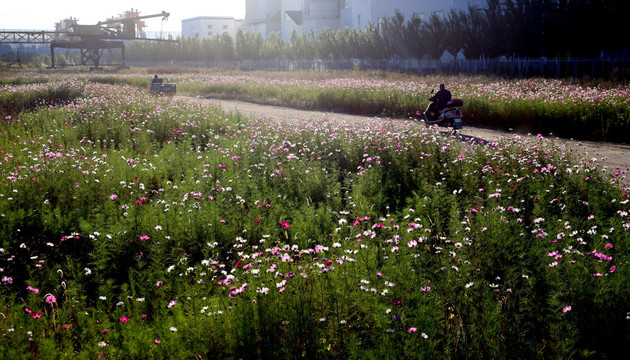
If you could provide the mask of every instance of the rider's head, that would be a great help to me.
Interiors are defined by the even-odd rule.
[[[439,88],[440,86],[440,90],[444,90],[445,89],[445,85],[444,84],[440,84]]]

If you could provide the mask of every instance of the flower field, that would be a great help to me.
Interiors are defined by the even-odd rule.
[[[177,83],[178,93],[213,98],[229,98],[268,104],[341,112],[409,118],[424,110],[428,104],[426,98],[443,81],[456,97],[464,100],[464,123],[516,131],[549,134],[570,138],[628,143],[626,134],[630,133],[630,85],[581,85],[558,80],[536,79],[506,81],[489,78],[456,77],[445,79],[437,76],[431,77],[396,76],[385,74],[355,74],[341,73],[333,75],[305,73],[296,76],[285,73],[256,73],[252,74],[232,73],[221,74],[203,72],[194,74],[169,74],[170,80]],[[149,77],[134,74],[94,78],[93,81],[112,83],[128,83],[148,87]]]
[[[3,116],[0,131],[0,358],[116,358],[120,359],[261,358],[311,359],[330,358],[472,358],[487,359],[576,358],[619,359],[630,352],[630,199],[626,168],[604,173],[589,159],[572,158],[563,147],[544,137],[508,137],[488,144],[451,136],[411,121],[371,120],[361,124],[331,117],[295,119],[285,122],[221,112],[211,101],[194,103],[151,95],[137,84],[139,75],[119,75],[114,80],[77,78],[0,86]],[[414,102],[430,85],[360,80],[327,84],[313,80],[276,80],[253,86],[253,78],[228,75],[209,78],[198,75],[172,75],[180,91],[199,95],[231,89],[234,95],[277,88],[277,94],[309,94],[351,96],[356,93],[413,94]],[[528,103],[591,101],[594,94],[579,90],[561,100],[567,88],[553,93],[554,83],[529,98],[509,95],[535,83],[498,84],[486,93],[462,82],[450,89],[469,98],[501,99],[505,110]],[[620,108],[628,105],[619,91],[590,90]]]

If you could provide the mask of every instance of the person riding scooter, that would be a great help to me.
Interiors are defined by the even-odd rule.
[[[445,85],[440,83],[440,89],[435,95],[428,99],[428,100],[432,102],[429,107],[425,113],[429,121],[433,121],[437,119],[440,111],[446,108],[448,101],[450,101],[452,97],[451,92],[445,89]]]

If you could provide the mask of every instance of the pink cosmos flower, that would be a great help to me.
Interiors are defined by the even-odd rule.
[[[281,227],[284,229],[288,229],[290,228],[290,224],[286,221],[282,221],[281,223]]]
[[[51,304],[56,303],[56,297],[53,295],[49,295],[47,296],[46,296],[45,300],[48,304],[53,305]]]
[[[126,324],[130,319],[128,317],[124,316],[122,316],[119,320],[121,323]]]
[[[416,332],[417,330],[417,328],[413,327],[411,327],[406,331],[411,334],[412,333]]]
[[[566,313],[572,310],[572,307],[570,305],[566,305],[568,306],[563,307],[562,312],[565,313]]]
[[[116,200],[118,197],[118,195],[116,194],[112,194],[111,196],[110,194],[110,199],[112,200]]]
[[[38,312],[35,312],[31,314],[31,317],[34,319],[40,319],[42,316],[42,314]]]

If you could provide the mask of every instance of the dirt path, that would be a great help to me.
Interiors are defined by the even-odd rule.
[[[372,118],[362,116],[321,111],[312,111],[250,103],[246,102],[229,100],[212,100],[182,97],[176,98],[217,104],[223,110],[227,112],[237,111],[247,116],[271,118],[277,120],[293,120],[307,118],[316,119],[326,116],[330,116],[351,121],[364,122]],[[555,141],[567,147],[567,151],[573,153],[578,159],[583,158],[588,159],[592,163],[601,165],[606,171],[613,172],[620,170],[630,170],[630,145],[600,142],[580,141],[565,139],[556,139]],[[515,133],[496,130],[465,126],[461,132],[462,136],[470,136],[490,141],[506,136],[510,136]],[[394,121],[410,121],[407,119],[390,119]],[[526,133],[521,136],[528,136]]]

